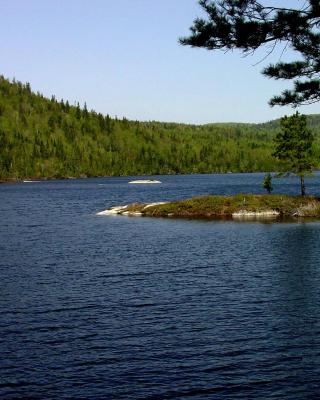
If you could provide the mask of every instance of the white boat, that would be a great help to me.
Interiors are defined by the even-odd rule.
[[[150,180],[151,179],[147,179],[145,180],[134,180],[129,182],[129,184],[158,184],[162,182],[160,181],[152,179]]]

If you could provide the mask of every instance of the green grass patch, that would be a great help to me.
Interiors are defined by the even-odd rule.
[[[234,196],[203,196],[172,202],[166,204],[153,206],[143,210],[144,205],[141,206],[140,210],[144,215],[159,216],[188,217],[200,217],[204,218],[225,217],[232,216],[233,213],[240,212],[256,212],[277,211],[282,216],[295,217],[320,217],[320,203],[318,199],[310,196],[306,197],[282,195],[264,195],[238,194]]]

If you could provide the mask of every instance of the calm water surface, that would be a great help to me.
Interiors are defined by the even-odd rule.
[[[0,185],[0,397],[6,399],[27,398],[58,399],[317,399],[320,391],[320,222],[276,223],[200,221],[163,219],[95,216],[97,212],[111,206],[136,201],[170,200],[200,194],[229,194],[241,192],[261,193],[262,174],[163,176],[161,185],[128,185],[129,178],[109,178]],[[287,179],[274,182],[275,193],[299,193],[298,179]],[[320,195],[320,174],[306,182],[309,193]]]

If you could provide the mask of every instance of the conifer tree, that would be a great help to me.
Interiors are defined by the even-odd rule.
[[[76,110],[76,117],[78,120],[81,119],[81,111],[79,103],[77,103]]]
[[[272,182],[272,178],[270,173],[267,173],[264,178],[263,183],[263,188],[266,189],[269,194],[270,194],[273,189]]]
[[[246,54],[251,53],[264,45],[268,45],[267,55],[277,46],[282,46],[283,53],[289,46],[300,55],[299,60],[287,62],[279,62],[264,69],[263,73],[268,77],[276,79],[293,80],[294,84],[292,90],[285,90],[281,95],[273,97],[270,101],[270,105],[286,105],[290,104],[294,106],[313,103],[320,100],[320,34],[319,30],[320,18],[320,0],[311,0],[301,1],[301,7],[290,7],[290,0],[287,7],[283,6],[284,2],[278,1],[279,5],[274,5],[270,2],[265,0],[199,0],[200,5],[206,14],[206,18],[196,18],[191,29],[191,35],[180,39],[180,44],[205,48],[209,50],[216,50],[221,49],[225,51],[238,49]]]
[[[306,116],[297,112],[289,117],[286,116],[282,118],[280,122],[281,126],[281,131],[276,136],[274,140],[276,146],[273,155],[280,160],[284,162],[285,167],[287,171],[295,174],[300,177],[301,196],[305,196],[305,183],[304,178],[306,174],[311,173],[314,165],[312,144],[313,146],[314,137],[311,131],[307,126]]]

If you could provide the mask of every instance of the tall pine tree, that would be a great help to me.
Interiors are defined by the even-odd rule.
[[[298,112],[289,117],[286,116],[282,118],[280,122],[281,126],[281,131],[276,136],[274,140],[275,144],[275,150],[273,154],[275,157],[284,162],[287,171],[295,174],[300,177],[301,195],[305,196],[305,183],[304,178],[306,174],[312,172],[313,164],[313,155],[312,146],[314,139],[314,137],[311,131],[307,126],[307,120],[305,115],[301,115]]]

